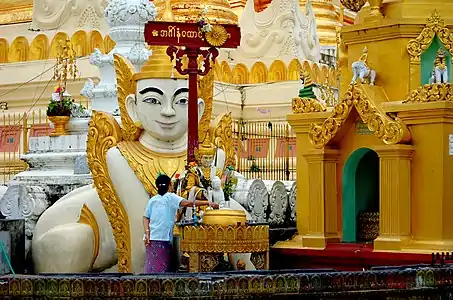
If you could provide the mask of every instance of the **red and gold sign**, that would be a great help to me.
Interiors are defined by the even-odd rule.
[[[209,47],[236,48],[239,46],[241,33],[240,28],[236,25],[227,24],[217,25],[213,25],[213,29],[212,33],[203,33],[198,23],[165,22],[149,22],[145,27],[145,39],[150,46],[156,46],[167,45],[193,47]]]

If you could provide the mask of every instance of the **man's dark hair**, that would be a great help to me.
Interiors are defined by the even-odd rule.
[[[168,176],[163,174],[161,175],[160,175],[156,178],[156,182],[155,182],[158,192],[158,194],[162,196],[166,194],[168,192],[171,180],[172,179]]]

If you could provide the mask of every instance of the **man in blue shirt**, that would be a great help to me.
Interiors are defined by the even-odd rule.
[[[194,201],[185,199],[173,193],[168,192],[170,186],[171,180],[167,175],[160,175],[156,180],[156,186],[158,190],[158,194],[150,199],[145,210],[143,221],[145,233],[146,258],[145,267],[145,273],[159,273],[168,272],[170,268],[171,255],[172,251],[173,229],[177,212],[180,207],[190,207],[194,205]],[[218,208],[217,204],[206,201],[195,200],[195,206],[202,206],[210,205],[214,208]]]

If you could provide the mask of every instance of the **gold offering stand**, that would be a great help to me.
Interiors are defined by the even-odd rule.
[[[245,212],[237,210],[220,209],[222,210],[206,210],[203,215],[203,221],[200,225],[188,224],[180,224],[181,231],[180,242],[180,252],[189,254],[189,272],[212,272],[226,254],[231,258],[231,254],[240,253],[251,253],[251,260],[257,270],[269,270],[269,229],[268,225],[255,224],[247,224]]]

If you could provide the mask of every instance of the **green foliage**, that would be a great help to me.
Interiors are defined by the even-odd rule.
[[[224,184],[223,189],[225,200],[225,201],[229,201],[229,200],[235,189],[238,182],[238,180],[236,176],[234,174],[234,169],[232,166],[228,166],[230,167],[227,167],[227,176]]]
[[[63,96],[61,100],[57,101],[53,99],[51,99],[48,105],[47,112],[47,116],[71,116],[71,112],[74,100],[70,97],[67,97]]]
[[[250,167],[249,171],[252,172],[260,172],[261,170],[257,164],[256,165],[255,161],[253,161]]]

